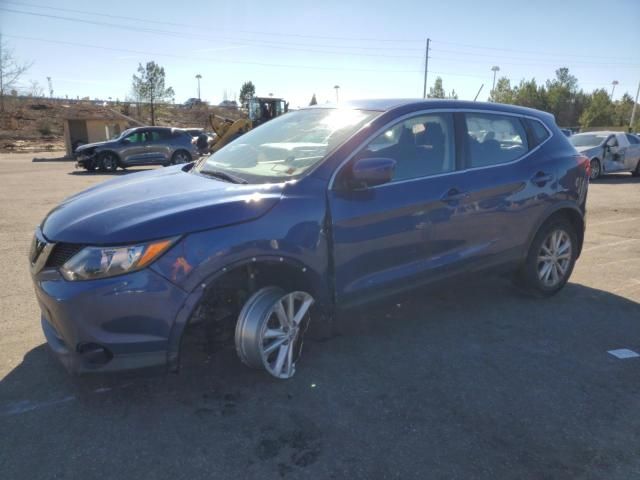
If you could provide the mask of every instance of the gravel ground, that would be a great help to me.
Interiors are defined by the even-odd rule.
[[[522,296],[505,280],[481,278],[453,282],[340,315],[341,335],[325,342],[307,342],[295,379],[282,382],[243,367],[230,349],[209,352],[197,337],[180,375],[144,374],[76,378],[68,375],[48,353],[39,324],[39,315],[28,272],[26,256],[34,225],[62,198],[110,177],[74,172],[71,162],[32,163],[30,155],[0,154],[0,339],[0,479],[93,478],[150,478],[154,479],[267,478],[403,479],[414,478],[544,478],[627,479],[640,477],[639,358],[618,360],[606,352],[623,347],[640,352],[640,180],[627,174],[608,177],[590,186],[586,243],[570,283],[557,297],[536,301]]]

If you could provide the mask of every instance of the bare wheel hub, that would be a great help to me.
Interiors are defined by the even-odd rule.
[[[310,308],[315,300],[307,292],[297,291],[288,293],[277,287],[267,287],[258,291],[247,300],[240,313],[236,327],[235,342],[238,355],[245,364],[254,368],[263,368],[274,377],[284,379],[292,377],[295,372],[295,363],[301,352],[303,335],[308,324]]]

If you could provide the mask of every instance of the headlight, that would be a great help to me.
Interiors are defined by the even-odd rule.
[[[71,258],[61,267],[60,271],[65,279],[71,281],[96,279],[115,276],[139,270],[149,265],[175,243],[178,237],[136,245],[111,247],[86,247]]]

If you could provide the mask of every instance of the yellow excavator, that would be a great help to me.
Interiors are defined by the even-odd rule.
[[[216,139],[210,149],[212,154],[224,146],[255,127],[287,112],[289,104],[284,99],[271,97],[252,97],[248,102],[248,118],[234,120],[214,114],[209,114],[209,122],[213,131],[216,135]]]

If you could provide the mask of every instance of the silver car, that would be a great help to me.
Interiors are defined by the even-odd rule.
[[[198,156],[198,150],[191,136],[185,130],[166,127],[139,127],[126,130],[118,136],[107,141],[83,145],[77,148],[74,153],[77,167],[82,167],[89,171],[93,171],[97,169],[104,171],[116,171],[118,167],[125,168],[130,166],[151,165],[172,165],[182,163],[187,163]]]
[[[591,180],[595,180],[605,173],[622,172],[630,172],[635,176],[640,176],[640,138],[634,135],[620,132],[598,131],[572,135],[569,140],[579,152],[590,159],[591,167]]]

